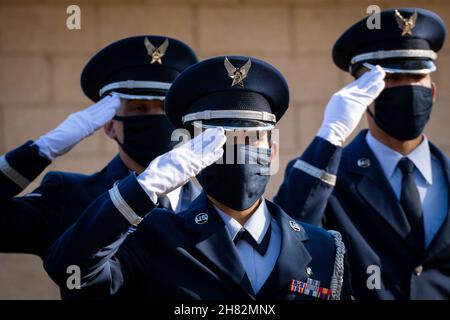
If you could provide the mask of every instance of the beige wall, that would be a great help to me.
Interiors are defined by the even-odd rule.
[[[446,1],[429,1],[285,0],[212,0],[84,1],[43,0],[38,2],[3,0],[0,4],[0,155],[30,139],[34,139],[54,127],[70,113],[89,105],[79,86],[80,71],[90,56],[105,45],[120,38],[137,34],[163,34],[181,39],[193,47],[201,58],[226,54],[241,54],[252,55],[269,61],[281,70],[288,79],[292,96],[290,109],[279,125],[281,138],[281,169],[268,186],[267,195],[271,199],[280,184],[286,162],[301,152],[313,137],[320,123],[324,106],[331,94],[351,79],[334,66],[331,59],[331,48],[338,35],[350,24],[363,17],[369,4],[377,4],[383,8],[395,6],[419,6],[434,10],[450,24],[450,4]],[[57,290],[47,277],[38,258],[25,255],[0,255],[0,299],[37,299],[58,298]],[[101,168],[115,155],[116,144],[107,139],[102,132],[98,132],[51,165],[48,169],[91,173]],[[439,96],[428,131],[429,136],[439,146],[450,154],[450,91],[450,58],[449,41],[440,55],[438,67],[435,77],[439,90]],[[82,30],[69,31],[66,27],[66,6],[73,3],[81,7]],[[32,187],[40,181],[41,175]]]

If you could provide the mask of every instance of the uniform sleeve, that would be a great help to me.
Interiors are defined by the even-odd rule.
[[[63,192],[64,184],[61,175],[55,172],[48,173],[44,178],[40,186],[31,193],[23,197],[14,197],[17,193],[21,192],[35,177],[39,175],[50,162],[46,159],[39,156],[37,148],[28,143],[8,153],[2,157],[2,167],[0,177],[0,252],[25,253],[36,254],[42,256],[44,252],[55,239],[64,209],[64,196]]]
[[[139,269],[138,262],[133,253],[134,245],[130,244],[121,249],[122,244],[128,235],[129,226],[135,219],[133,215],[143,217],[155,207],[137,181],[135,174],[131,174],[112,189],[99,197],[85,210],[78,220],[59,237],[50,248],[44,260],[44,267],[52,279],[60,286],[65,288],[69,276],[67,272],[69,266],[77,266],[81,272],[81,288],[77,293],[84,298],[89,297],[102,298],[120,295],[130,282],[134,282],[135,276]],[[131,235],[135,238],[140,236],[139,229]],[[140,240],[133,243],[140,243]]]
[[[55,239],[56,235],[60,233],[61,220],[64,214],[65,198],[62,190],[63,184],[61,176],[57,173],[49,173],[44,178],[40,186],[29,195],[22,197],[17,197],[0,203],[1,208],[0,219],[0,252],[15,253],[28,253],[42,256],[46,250]]]
[[[51,162],[47,159],[39,155],[39,151],[36,145],[35,147],[32,141],[28,141],[28,142],[0,157],[0,201],[8,200],[15,196],[24,190],[32,181],[38,177]]]
[[[274,200],[283,209],[292,217],[312,224],[321,226],[323,224],[324,214],[328,199],[332,193],[336,180],[336,176],[342,152],[342,148],[334,145],[321,137],[316,137],[300,157],[291,161],[288,165],[285,172],[284,180]]]

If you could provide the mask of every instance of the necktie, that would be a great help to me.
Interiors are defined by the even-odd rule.
[[[233,240],[233,241],[236,246],[238,242],[242,240],[246,241],[262,256],[264,256],[268,248],[269,243],[270,241],[271,231],[271,227],[270,224],[263,239],[259,245],[256,241],[251,235],[245,228],[241,228],[236,235]]]
[[[424,249],[424,230],[422,208],[420,197],[414,178],[414,163],[409,159],[405,157],[399,161],[398,166],[402,173],[402,187],[400,199],[400,203],[406,215],[412,231],[413,238],[417,239],[417,244],[419,248]]]
[[[158,198],[158,207],[163,208],[170,210],[173,210],[171,206],[171,204],[168,197],[165,195],[164,195]]]

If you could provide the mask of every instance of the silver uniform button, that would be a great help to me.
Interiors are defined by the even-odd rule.
[[[420,265],[416,267],[415,270],[415,274],[418,276],[420,276],[423,270],[423,267],[424,266]]]
[[[371,164],[370,159],[364,158],[362,158],[357,161],[357,165],[362,168],[365,168],[370,167]]]

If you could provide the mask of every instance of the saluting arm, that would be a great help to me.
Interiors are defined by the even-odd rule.
[[[222,128],[213,128],[208,130],[185,144],[153,160],[142,174],[138,176],[132,174],[123,180],[106,193],[101,196],[88,207],[78,220],[56,240],[49,250],[44,260],[44,267],[52,279],[60,286],[66,287],[69,276],[67,268],[78,268],[81,272],[81,293],[97,296],[108,296],[117,294],[127,285],[126,281],[133,281],[135,272],[132,259],[128,258],[125,265],[116,254],[126,237],[130,224],[137,226],[143,218],[147,214],[154,208],[158,198],[181,186],[205,168],[218,160],[223,155],[223,148],[226,138]]]
[[[367,108],[381,92],[385,85],[384,80],[385,72],[377,66],[333,95],[325,108],[324,119],[316,137],[300,157],[291,161],[288,165],[285,174],[284,180],[274,200],[279,205],[291,216],[319,226],[323,225],[326,205],[336,183],[339,164],[342,151],[342,146],[346,140],[356,128]]]
[[[0,252],[27,253],[42,255],[43,249],[48,247],[51,243],[53,233],[50,227],[58,223],[57,216],[61,213],[62,207],[61,180],[58,174],[50,173],[45,176],[41,184],[37,189],[23,197],[15,197],[21,192],[51,163],[48,159],[40,155],[38,147],[30,141],[0,157]]]
[[[44,171],[44,169],[52,162],[39,154],[39,148],[33,144],[33,141],[29,141],[24,144],[0,157],[0,201],[3,202],[9,200],[21,192]]]
[[[123,284],[118,282],[122,277],[122,271],[116,260],[115,254],[126,237],[130,226],[137,226],[145,215],[151,211],[155,206],[138,182],[135,174],[131,174],[118,184],[95,200],[83,213],[78,220],[55,241],[48,251],[44,259],[44,268],[57,285],[63,288],[72,289],[71,298],[75,297],[78,292],[84,297],[110,295],[114,283],[118,291]],[[80,277],[81,291],[70,286],[77,283],[72,281],[70,276],[77,272]]]
[[[326,140],[317,136],[300,157],[289,162],[285,172],[284,180],[274,200],[279,206],[295,219],[299,219],[312,224],[318,225],[322,225],[323,214],[329,197],[336,182],[336,176],[342,151],[341,147],[332,144]]]
[[[112,118],[120,104],[119,97],[108,96],[97,103],[79,112],[72,114],[56,128],[44,135],[34,142],[30,141],[0,157],[0,252],[7,252],[30,253],[40,255],[50,246],[54,238],[64,210],[64,184],[59,174],[51,172],[45,176],[41,184],[37,189],[23,197],[15,197],[21,192],[57,157],[63,155],[79,142],[94,132]]]

